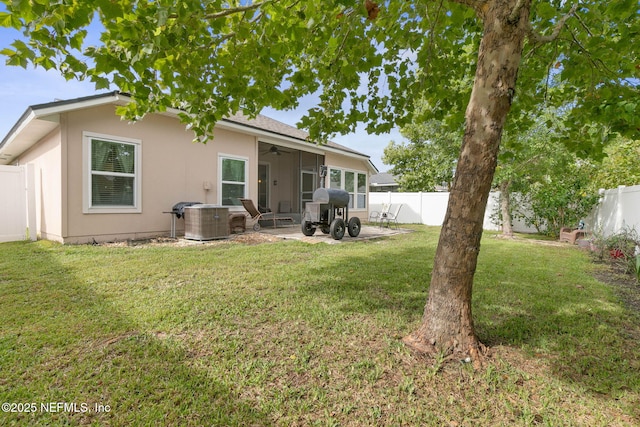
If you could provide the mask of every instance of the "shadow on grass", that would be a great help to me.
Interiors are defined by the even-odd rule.
[[[629,324],[627,316],[605,288],[593,280],[586,269],[568,274],[564,268],[566,262],[584,263],[572,249],[558,248],[530,251],[528,246],[492,242],[485,245],[475,278],[473,307],[477,333],[482,342],[490,346],[503,345],[521,348],[531,357],[542,357],[548,360],[555,375],[565,381],[577,384],[596,394],[615,394],[627,391],[640,392],[640,347],[624,328],[633,328],[637,337],[638,324]],[[354,255],[345,244],[342,259],[334,258],[318,267],[310,268],[304,272],[315,279],[304,289],[308,294],[321,295],[331,301],[344,312],[372,314],[391,313],[400,318],[396,325],[404,322],[408,328],[415,327],[421,318],[428,291],[436,242],[429,234],[421,238],[433,240],[427,243],[416,241],[414,249],[388,241],[383,244],[363,243],[371,248],[366,255]],[[411,332],[407,329],[392,332],[402,334]]]
[[[0,401],[20,403],[31,402],[38,404],[36,412],[6,413],[2,415],[9,424],[54,425],[84,424],[115,425],[270,425],[269,418],[233,392],[224,384],[190,365],[190,355],[177,343],[148,332],[137,330],[135,319],[129,318],[92,290],[91,285],[80,281],[51,255],[48,242],[2,244],[0,260],[0,359],[4,376],[0,381]],[[45,411],[40,405],[59,401],[68,405]]]
[[[532,357],[542,357],[549,361],[554,374],[562,380],[580,385],[592,393],[616,396],[629,391],[640,394],[640,346],[637,340],[632,338],[640,333],[639,325],[614,296],[610,288],[596,281],[590,273],[591,267],[581,252],[574,248],[547,247],[543,250],[526,250],[532,246],[514,247],[508,245],[492,244],[486,248],[477,274],[474,307],[477,323],[477,332],[482,340],[489,345],[504,344],[522,348]],[[636,407],[636,416],[640,415]]]
[[[323,262],[318,266],[305,268],[305,275],[312,278],[305,290],[312,295],[323,295],[333,301],[343,312],[371,314],[377,312],[391,313],[404,319],[407,324],[419,320],[426,300],[433,260],[433,250],[422,251],[396,248],[392,243],[388,242],[381,246],[371,242],[364,242],[372,249],[367,255],[355,256],[349,253],[349,245],[343,245],[339,250],[344,250],[344,256],[338,260]]]

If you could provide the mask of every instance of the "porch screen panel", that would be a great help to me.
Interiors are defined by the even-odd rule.
[[[342,171],[338,169],[331,169],[330,172],[330,188],[334,188],[341,189],[342,187]]]
[[[353,208],[354,206],[355,183],[355,179],[354,178],[355,174],[354,172],[346,171],[345,174],[345,185],[344,190],[348,192],[349,194],[349,208]]]
[[[349,208],[362,209],[367,209],[367,174],[351,170],[345,170],[337,168],[331,168],[329,173],[330,183],[330,188],[344,189],[349,195]]]
[[[362,209],[366,208],[366,201],[367,183],[367,179],[366,174],[358,173],[357,192],[357,208],[362,208]]]

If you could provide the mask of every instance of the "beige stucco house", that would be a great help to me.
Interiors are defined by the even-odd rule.
[[[165,213],[176,203],[184,201],[199,202],[229,207],[230,211],[244,212],[238,198],[250,198],[260,206],[298,218],[320,182],[319,171],[321,164],[329,167],[324,186],[348,190],[351,198],[350,216],[367,217],[369,176],[377,172],[367,156],[334,143],[318,145],[307,142],[307,133],[263,116],[251,120],[239,115],[221,121],[216,125],[213,140],[205,144],[192,142],[195,136],[177,119],[178,109],[148,115],[138,122],[129,123],[116,114],[116,108],[132,100],[118,91],[105,94],[32,106],[23,115],[0,144],[0,165],[33,164],[35,169],[37,234],[41,238],[67,243],[79,243],[144,238],[170,234],[171,215]],[[183,225],[178,221],[178,234]]]

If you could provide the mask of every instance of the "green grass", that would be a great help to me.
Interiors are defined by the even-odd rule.
[[[486,367],[474,372],[470,364],[414,358],[399,340],[418,326],[425,301],[439,229],[414,226],[416,232],[380,240],[334,245],[312,245],[291,241],[255,245],[229,244],[182,246],[63,246],[44,241],[0,244],[0,403],[37,403],[37,412],[0,413],[0,425],[128,425],[211,426],[520,425],[638,425],[640,421],[640,328],[637,314],[626,310],[610,288],[594,279],[588,256],[574,248],[498,239],[488,234],[484,237],[474,288],[474,315],[478,336],[492,348]],[[52,402],[87,403],[88,411],[45,412],[39,404]],[[109,412],[95,412],[95,403],[109,406]]]

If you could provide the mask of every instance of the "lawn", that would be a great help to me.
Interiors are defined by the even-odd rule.
[[[478,335],[492,350],[485,366],[476,372],[468,362],[415,358],[400,340],[418,325],[425,301],[439,229],[415,226],[415,232],[377,240],[329,245],[287,241],[258,244],[219,243],[214,245],[64,246],[45,241],[0,243],[0,402],[7,403],[0,414],[0,425],[335,426],[392,426],[563,425],[603,426],[640,424],[640,325],[638,313],[627,309],[611,287],[594,279],[596,267],[585,253],[573,247],[539,243],[529,240],[507,241],[485,233],[475,282],[473,310]]]

